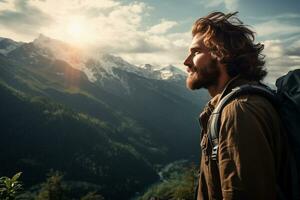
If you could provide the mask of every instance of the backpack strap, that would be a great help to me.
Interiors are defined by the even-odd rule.
[[[262,85],[254,85],[246,84],[235,88],[229,93],[221,99],[217,106],[212,113],[210,119],[209,130],[209,139],[212,145],[212,152],[211,156],[212,160],[217,160],[219,141],[219,135],[220,125],[221,115],[222,111],[227,104],[239,96],[244,95],[250,94],[259,95],[264,97],[271,101],[271,103],[276,105],[278,101],[276,96],[274,92],[269,87]]]

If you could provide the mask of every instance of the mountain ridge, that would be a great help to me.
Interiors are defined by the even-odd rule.
[[[203,89],[194,94],[186,89],[184,75],[177,79],[161,79],[159,71],[165,69],[156,67],[151,71],[140,68],[112,55],[107,55],[103,61],[101,56],[96,59],[84,60],[87,64],[86,68],[95,70],[95,81],[91,81],[85,72],[74,67],[69,62],[54,54],[48,48],[37,47],[32,43],[25,43],[5,55],[0,53],[0,83],[35,99],[45,99],[50,102],[61,105],[85,117],[89,121],[98,120],[109,130],[107,136],[111,141],[123,148],[129,149],[132,155],[141,155],[144,159],[137,165],[142,166],[150,165],[150,169],[156,171],[157,167],[179,159],[186,159],[197,162],[199,128],[197,122],[198,113],[209,97]],[[42,128],[34,130],[47,130],[49,137],[54,136],[60,141],[60,134],[68,141],[73,141],[72,134],[79,135],[85,141],[97,145],[87,137],[88,133],[84,134],[83,129],[68,129],[64,132],[59,128],[62,124],[51,123],[51,127],[48,131],[47,125],[32,113],[30,109],[24,113],[19,113],[23,120],[17,120],[24,125],[26,118],[32,119],[31,123],[34,128],[39,124]],[[22,129],[12,130],[15,136],[12,141],[18,141],[17,145],[22,145],[25,149],[21,151],[27,155],[26,144],[30,145],[29,140],[44,143],[36,149],[30,149],[33,157],[38,156],[39,148],[47,148],[49,153],[57,151],[55,146],[48,144],[41,139],[37,133],[28,128]],[[3,108],[7,116],[13,117],[7,118],[8,122],[0,125],[1,137],[8,137],[8,131],[14,122],[14,108],[23,104],[19,102],[15,105],[9,104]],[[7,168],[0,168],[1,173],[11,173],[9,168],[20,159],[28,160],[27,157],[18,157],[18,151],[11,151],[8,155],[12,157],[11,162],[7,164]],[[56,160],[54,154],[51,161],[44,165],[43,171],[30,185],[39,181],[47,169],[57,169]],[[136,160],[122,158],[126,164],[124,170],[132,170],[132,166],[135,166]],[[82,146],[79,143],[78,148],[82,149],[83,154],[88,156],[89,146]],[[135,194],[132,188],[128,188],[123,190],[129,197]],[[150,184],[157,176],[152,173],[150,178],[145,180],[145,184]],[[19,170],[34,176],[33,172],[21,166]],[[40,106],[29,100],[28,104],[33,110]],[[73,176],[79,181],[90,181],[81,176]],[[94,166],[93,159],[85,164],[89,167]],[[61,146],[61,151],[70,152],[66,146]],[[103,183],[107,187],[112,183],[105,179]],[[75,170],[71,167],[65,170],[68,174]],[[95,166],[102,168],[104,164],[99,161]],[[135,174],[133,179],[140,179],[142,175]],[[98,156],[105,158],[109,156],[104,153]],[[121,178],[126,180],[126,174],[120,174]],[[22,139],[16,138],[21,130]],[[167,66],[167,69],[177,71],[171,66]],[[75,127],[80,126],[73,121]],[[66,120],[64,114],[61,120]],[[106,192],[105,197],[111,197]],[[41,116],[43,111],[36,114]],[[108,178],[114,174],[107,174]],[[116,187],[110,191],[117,191]],[[4,104],[2,98],[0,104]],[[30,136],[27,140],[25,135]],[[133,188],[135,183],[130,184]],[[110,66],[101,66],[105,64]]]
[[[173,80],[184,79],[186,73],[176,67],[171,65],[163,67],[154,67],[155,75],[151,74],[147,68],[139,67],[129,63],[120,57],[109,54],[95,53],[95,55],[88,55],[82,50],[62,41],[53,39],[46,36],[40,33],[39,37],[28,43],[23,43],[12,41],[14,40],[9,39],[12,44],[15,44],[15,48],[9,50],[0,45],[0,53],[3,52],[2,54],[14,57],[18,55],[13,55],[17,53],[12,51],[16,50],[19,46],[25,45],[24,48],[31,49],[35,47],[37,49],[32,50],[32,54],[28,55],[30,57],[39,56],[43,56],[47,59],[56,59],[63,60],[67,62],[73,67],[82,71],[86,74],[90,81],[93,82],[97,81],[97,77],[103,75],[104,70],[109,74],[113,75],[113,71],[112,68],[121,67],[129,72],[132,72],[147,78],[164,80],[175,79]],[[96,68],[103,68],[102,72],[98,70]],[[92,62],[95,65],[91,65]]]

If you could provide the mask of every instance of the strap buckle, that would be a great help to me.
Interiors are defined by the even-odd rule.
[[[212,160],[217,160],[218,149],[218,145],[215,145],[212,149],[212,155],[211,156]]]

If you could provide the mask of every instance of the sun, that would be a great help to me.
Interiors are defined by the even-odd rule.
[[[59,34],[61,39],[67,42],[74,44],[78,46],[88,46],[92,44],[93,44],[95,37],[96,39],[95,33],[95,29],[93,25],[95,25],[89,20],[88,20],[82,16],[70,16],[60,21],[60,23],[55,27],[52,29],[57,31],[55,32]]]
[[[83,27],[82,23],[78,22],[70,22],[68,25],[67,29],[69,36],[70,36],[74,39],[78,39],[82,37],[84,33],[84,25]]]

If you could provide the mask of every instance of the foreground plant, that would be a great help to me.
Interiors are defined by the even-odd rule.
[[[19,194],[22,189],[22,185],[20,181],[18,181],[22,173],[23,172],[18,172],[20,173],[15,174],[12,178],[6,177],[5,176],[0,178],[0,199],[3,200],[13,200],[17,198],[15,197]]]

